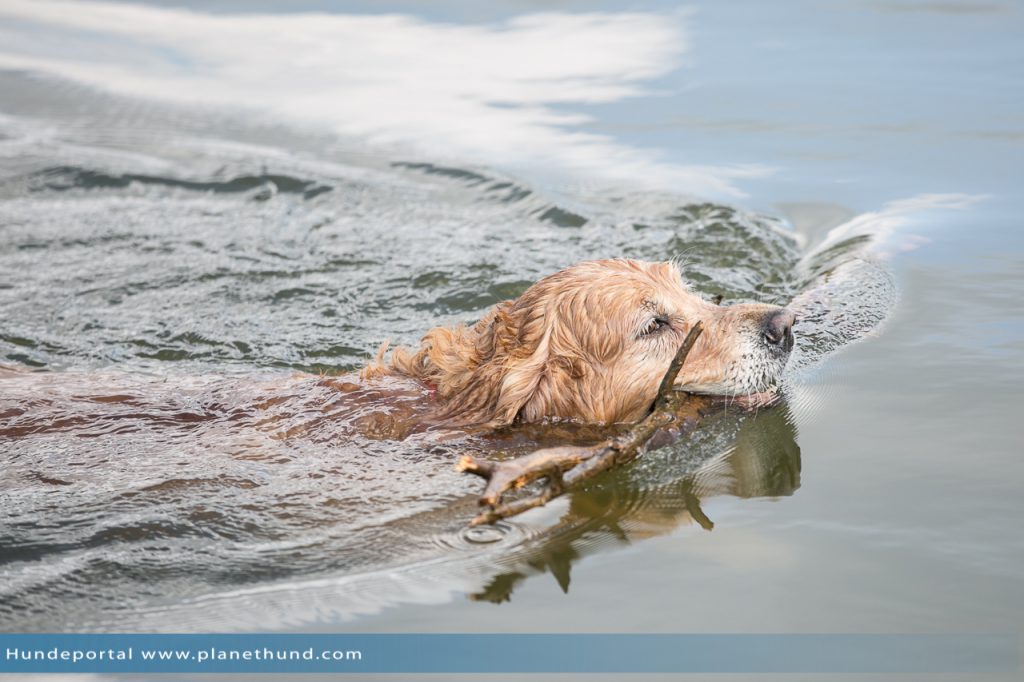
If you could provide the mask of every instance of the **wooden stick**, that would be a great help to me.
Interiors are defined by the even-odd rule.
[[[486,478],[488,482],[479,500],[480,505],[490,507],[470,521],[471,526],[490,524],[545,504],[571,487],[589,479],[608,469],[631,461],[637,457],[656,432],[675,420],[674,409],[679,398],[674,388],[675,380],[693,346],[704,329],[698,321],[688,333],[665,374],[647,416],[624,433],[591,446],[568,446],[543,449],[511,460],[499,462],[478,459],[464,454],[457,466],[457,470]],[[518,489],[539,478],[547,478],[547,483],[539,493],[506,503],[501,502],[502,495],[510,489]]]

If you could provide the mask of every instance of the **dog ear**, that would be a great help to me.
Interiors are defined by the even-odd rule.
[[[538,395],[538,388],[547,375],[546,369],[548,365],[550,333],[546,332],[536,344],[531,344],[529,348],[532,352],[524,357],[515,357],[506,362],[504,374],[501,378],[501,383],[491,421],[495,425],[512,424],[527,404]],[[544,410],[543,406],[535,405],[532,410],[543,416]]]
[[[564,389],[584,373],[581,363],[571,358],[578,354],[568,350],[566,341],[551,324],[555,316],[550,288],[557,274],[533,287],[517,299],[499,303],[472,327],[434,328],[423,337],[420,348],[415,353],[399,348],[392,353],[390,364],[393,369],[431,385],[444,403],[438,416],[454,423],[499,426],[511,424],[523,414],[531,421],[563,411],[566,396],[575,394]],[[556,345],[562,349],[557,353],[553,350]]]
[[[447,402],[443,412],[447,418],[467,423],[486,423],[492,426],[511,424],[537,391],[548,359],[549,332],[545,327],[545,317],[534,301],[522,298],[499,304],[484,318],[470,328],[457,330],[455,334],[430,334],[432,364],[443,371],[438,384],[439,393]]]

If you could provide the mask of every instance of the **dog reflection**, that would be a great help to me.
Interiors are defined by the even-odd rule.
[[[516,587],[529,576],[550,571],[562,590],[568,593],[572,564],[605,545],[609,539],[625,544],[650,537],[667,534],[681,526],[696,524],[708,531],[715,525],[701,508],[701,501],[721,494],[742,498],[781,497],[792,495],[800,485],[801,454],[788,405],[784,402],[758,412],[739,414],[725,406],[706,406],[699,431],[679,439],[665,450],[647,455],[662,455],[668,463],[638,471],[634,468],[618,472],[611,480],[572,493],[567,512],[545,532],[551,539],[547,544],[520,557],[513,570],[494,575],[485,588],[470,598],[497,603],[508,601]],[[673,465],[673,453],[691,449],[699,436],[701,451],[721,452],[695,466]]]

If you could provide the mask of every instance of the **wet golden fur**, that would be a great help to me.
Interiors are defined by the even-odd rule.
[[[397,348],[385,359],[387,344],[361,375],[364,381],[387,375],[408,376],[436,390],[441,418],[450,423],[500,425],[553,418],[598,423],[631,421],[642,417],[655,396],[657,385],[691,325],[700,319],[706,328],[677,380],[677,387],[695,392],[742,395],[764,392],[776,381],[788,355],[762,348],[762,320],[781,309],[757,303],[722,307],[704,300],[685,284],[674,262],[654,263],[630,260],[604,260],[581,263],[541,279],[518,298],[495,305],[481,320],[470,326],[438,327],[427,332],[417,349]]]

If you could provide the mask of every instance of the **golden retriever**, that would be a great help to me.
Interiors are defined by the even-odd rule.
[[[498,304],[473,326],[430,329],[416,349],[396,348],[386,360],[387,343],[382,346],[375,360],[359,374],[369,383],[384,376],[409,377],[428,387],[439,402],[435,417],[452,425],[480,424],[494,426],[551,419],[606,424],[638,420],[649,409],[663,375],[692,324],[700,320],[705,328],[676,381],[678,388],[689,392],[744,397],[768,391],[776,383],[792,349],[794,315],[786,309],[763,304],[742,304],[723,307],[707,301],[687,287],[675,262],[649,262],[619,259],[584,262],[543,278],[518,298]]]
[[[349,437],[394,440],[428,432],[438,437],[551,420],[604,425],[638,420],[648,411],[661,380],[690,326],[699,320],[705,328],[677,378],[677,387],[690,392],[747,398],[768,391],[776,383],[793,347],[794,314],[782,308],[760,304],[717,306],[689,290],[675,264],[620,260],[584,262],[541,279],[517,299],[499,303],[474,325],[430,329],[417,349],[397,348],[387,357],[387,343],[359,376],[301,376],[251,383],[233,378],[157,379],[118,374],[0,372],[0,437],[15,437],[71,429],[84,436],[158,428],[183,428],[212,423],[239,436],[247,425],[281,440],[297,438],[330,444]]]

